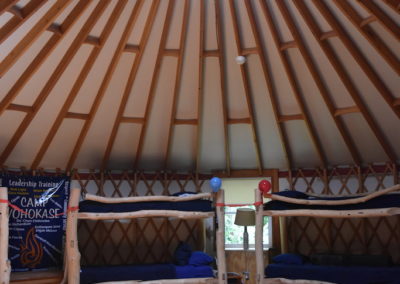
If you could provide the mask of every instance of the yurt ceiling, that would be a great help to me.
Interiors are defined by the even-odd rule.
[[[0,6],[0,166],[11,168],[47,169],[158,170],[209,172],[242,169],[266,169],[327,168],[339,165],[360,165],[400,161],[400,28],[400,1],[393,0],[1,0]]]

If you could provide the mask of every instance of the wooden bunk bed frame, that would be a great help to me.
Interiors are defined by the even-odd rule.
[[[78,219],[95,220],[106,220],[154,217],[170,217],[186,219],[201,219],[213,217],[215,212],[194,212],[163,210],[143,210],[131,212],[115,213],[102,213],[78,212],[78,208],[81,195],[81,190],[78,188],[73,188],[70,195],[69,206],[67,221],[66,246],[66,264],[63,282],[68,281],[68,284],[79,284],[80,278],[80,253],[78,247]],[[213,284],[217,283],[220,284],[227,283],[224,243],[224,207],[216,207],[216,211],[218,222],[218,226],[216,235],[218,278],[201,278],[179,279],[165,279],[146,281],[124,281],[102,282],[103,284],[108,283],[132,284],[139,283],[156,284],[169,283],[190,283],[194,284],[201,283]],[[186,201],[203,198],[212,197],[211,193],[196,194],[196,197],[191,196],[185,197],[161,196],[146,196],[136,197],[110,198],[102,197],[90,194],[85,194],[85,200],[90,200],[105,203],[121,203],[132,202],[155,201],[169,201],[173,202]],[[224,191],[220,190],[215,194],[217,203],[224,203]]]
[[[6,187],[0,187],[0,200],[4,200],[0,204],[0,284],[9,284],[10,280],[11,267],[10,262],[8,259],[8,249],[9,229],[8,222],[9,218],[8,213],[8,202],[4,202],[8,200],[8,192]]]
[[[284,217],[295,216],[321,217],[326,218],[357,218],[380,217],[391,216],[400,214],[400,208],[365,209],[363,210],[345,210],[341,211],[335,210],[317,210],[307,209],[283,210],[264,210],[264,206],[263,197],[269,198],[286,202],[291,203],[307,205],[343,205],[361,203],[382,195],[400,190],[400,183],[386,189],[377,191],[369,194],[359,195],[355,198],[339,200],[305,200],[269,194],[264,194],[256,188],[255,193],[256,209],[256,230],[255,237],[256,259],[256,283],[280,283],[303,283],[302,280],[273,279],[267,280],[264,276],[263,237],[263,220],[264,216],[272,216],[279,217],[279,223],[281,246],[282,253],[287,253],[287,246],[286,221]],[[319,280],[318,283],[325,283]]]

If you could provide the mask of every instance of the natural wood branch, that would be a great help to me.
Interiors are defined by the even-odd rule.
[[[77,215],[79,219],[97,220],[102,220],[125,219],[140,218],[159,217],[168,217],[184,219],[193,219],[208,218],[214,216],[214,212],[192,212],[188,211],[166,210],[142,210],[140,211],[129,212],[107,213],[99,213],[81,212]]]
[[[8,219],[9,221],[8,210],[8,203],[0,203],[0,283],[9,283],[11,270],[10,263],[8,259],[8,250],[9,230],[9,226]],[[0,200],[8,200],[8,192],[6,187],[0,187]]]
[[[380,217],[391,216],[400,214],[400,208],[396,207],[390,208],[375,209],[353,210],[323,210],[303,209],[287,210],[283,210],[269,211],[267,210],[263,212],[264,216],[278,216],[282,217],[289,216],[305,216],[323,218],[363,218]]]
[[[210,198],[212,193],[201,193],[199,194],[195,194],[183,197],[175,196],[147,196],[127,197],[123,197],[117,198],[111,197],[109,198],[91,194],[85,194],[85,200],[90,200],[99,202],[104,203],[130,203],[143,202],[158,201],[177,202],[181,202],[201,199],[206,198]]]
[[[263,283],[264,275],[265,275],[264,270],[265,269],[264,265],[263,242],[263,229],[264,225],[263,220],[264,219],[263,212],[263,207],[262,202],[263,200],[261,192],[255,188],[254,193],[255,198],[254,199],[256,204],[260,204],[255,207],[256,213],[256,218],[255,243],[256,265],[256,284]]]
[[[217,256],[218,278],[218,283],[227,283],[226,259],[225,252],[225,216],[224,212],[225,209],[222,205],[216,208],[217,219],[218,221],[218,226],[216,234],[216,248]],[[220,189],[216,194],[216,203],[223,204],[225,203],[225,195],[224,190]]]
[[[128,281],[122,281],[102,282],[96,284],[149,284],[215,284],[219,283],[216,279],[210,278],[192,278],[190,279],[172,279],[144,281],[134,281],[136,280]]]
[[[68,211],[67,220],[66,245],[67,263],[66,269],[67,273],[68,284],[80,284],[80,254],[78,246],[78,212],[74,210],[69,212]],[[78,207],[79,203],[80,195],[81,191],[77,187],[70,190],[70,195],[68,207],[70,208],[74,208]]]

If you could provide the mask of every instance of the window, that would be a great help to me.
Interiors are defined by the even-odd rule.
[[[243,238],[244,226],[238,226],[234,224],[237,207],[230,207],[226,206],[225,209],[225,249],[235,249],[239,250],[243,249]],[[271,247],[271,231],[271,217],[264,216],[263,241],[263,245],[265,249]],[[249,236],[249,250],[255,249],[255,226],[248,226],[247,229]],[[240,208],[250,208],[255,209],[255,206],[243,206]]]

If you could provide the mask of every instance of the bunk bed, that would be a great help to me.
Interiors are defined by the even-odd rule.
[[[400,190],[400,185],[396,185],[386,189],[363,195],[345,196],[338,197],[309,195],[298,191],[286,191],[270,194],[266,194],[256,190],[255,194],[256,204],[256,245],[257,283],[298,283],[312,281],[323,281],[318,283],[370,283],[400,283],[400,266],[385,266],[390,262],[383,262],[379,265],[371,264],[363,265],[359,259],[363,257],[359,255],[358,264],[344,262],[344,255],[341,261],[313,263],[299,255],[287,253],[285,228],[285,217],[291,216],[296,217],[300,216],[332,218],[357,218],[380,217],[400,215],[400,193],[395,191]],[[265,269],[263,255],[263,216],[274,216],[279,218],[282,255],[277,263],[271,263]],[[263,204],[263,195],[271,200]],[[348,256],[346,259],[356,259],[358,256]],[[340,257],[334,255],[330,257]]]
[[[224,194],[223,189],[214,194],[210,193],[202,193],[185,196],[148,196],[117,198],[108,198],[87,194],[84,201],[80,202],[80,189],[71,189],[67,222],[66,251],[66,260],[65,277],[69,284],[88,283],[140,283],[175,283],[226,283],[226,276],[224,244],[224,215],[223,207],[217,207],[216,211],[218,223],[216,234],[218,276],[214,277],[212,268],[208,265],[191,266],[193,265],[177,266],[170,264],[112,266],[108,267],[88,267],[80,269],[80,253],[78,247],[77,225],[78,219],[95,220],[105,220],[139,218],[160,217],[165,217],[189,219],[202,219],[216,216],[210,200],[215,194],[217,203],[224,203]]]
[[[8,215],[8,192],[6,187],[0,187],[0,283],[8,284],[10,280],[10,276],[11,270],[10,262],[8,259],[8,240],[9,236]]]

